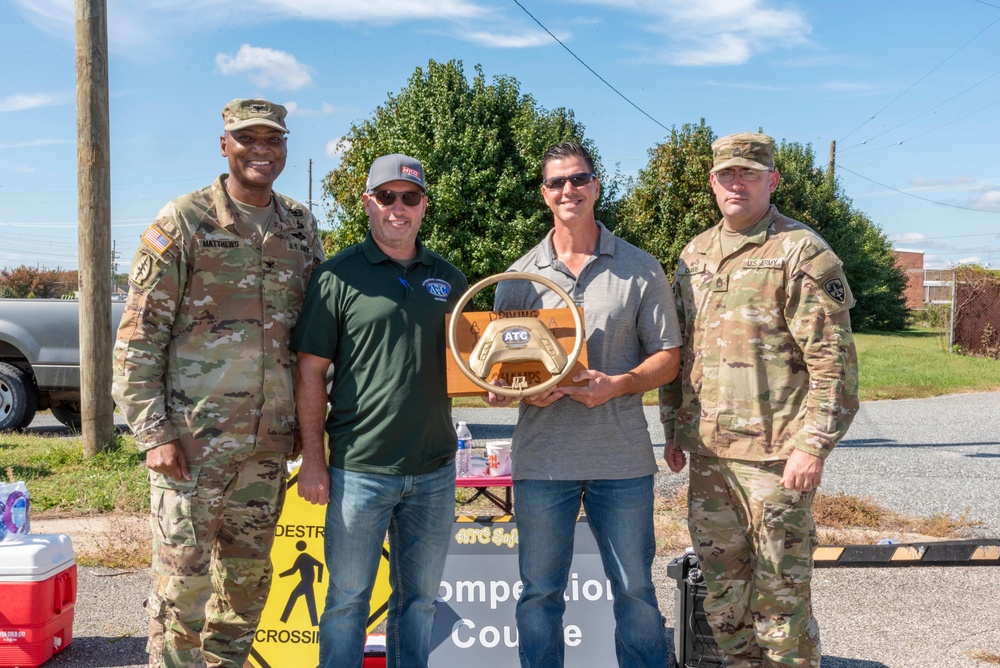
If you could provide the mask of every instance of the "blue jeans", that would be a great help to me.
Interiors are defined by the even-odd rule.
[[[574,532],[581,502],[599,547],[605,572],[612,585],[616,651],[619,667],[664,667],[667,653],[663,619],[659,611],[651,571],[655,550],[653,522],[653,478],[649,476],[635,479],[578,481],[516,480],[513,484],[515,516],[519,535],[519,566],[523,589],[516,611],[521,668],[557,668],[564,665],[563,615],[565,608],[564,594],[570,573]]]
[[[329,585],[325,609],[320,620],[320,668],[361,668],[371,596],[381,556],[383,542],[388,531],[391,593],[389,600],[386,639],[388,668],[417,668],[425,666],[430,652],[435,600],[440,587],[454,518],[454,490],[455,466],[447,465],[432,473],[415,476],[404,476],[351,472],[331,466],[331,496],[327,511],[324,542],[326,563],[329,570]]]

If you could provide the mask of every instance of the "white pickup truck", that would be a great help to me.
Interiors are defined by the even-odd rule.
[[[31,423],[37,410],[50,409],[54,417],[68,426],[79,430],[81,418],[80,400],[79,305],[78,300],[48,299],[0,299],[0,431],[25,429]],[[125,307],[125,301],[112,301],[111,332],[116,331]]]

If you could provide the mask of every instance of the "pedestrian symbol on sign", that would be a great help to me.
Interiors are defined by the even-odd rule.
[[[279,574],[279,577],[284,577],[299,573],[300,580],[290,594],[280,619],[282,623],[286,623],[299,597],[305,596],[312,626],[318,626],[318,620],[314,589],[314,581],[322,583],[324,564],[305,552],[307,544],[302,539],[296,542],[296,548],[300,553],[291,568]]]

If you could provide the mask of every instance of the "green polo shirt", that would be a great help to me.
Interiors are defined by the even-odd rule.
[[[350,471],[399,475],[417,475],[431,472],[454,461],[456,442],[445,378],[447,348],[445,318],[469,286],[463,274],[439,255],[427,249],[417,240],[417,256],[406,269],[379,249],[370,233],[363,243],[349,247],[320,265],[314,272],[292,338],[291,349],[333,360],[334,373],[329,399],[331,407],[325,426],[330,437],[330,465]]]

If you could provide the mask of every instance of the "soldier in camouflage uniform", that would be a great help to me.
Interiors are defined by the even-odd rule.
[[[703,606],[728,667],[820,667],[819,631],[811,606],[812,554],[817,542],[811,507],[826,457],[845,434],[857,410],[857,360],[848,312],[854,301],[840,261],[823,239],[807,226],[781,215],[769,200],[780,178],[773,166],[774,140],[764,134],[740,133],[715,141],[710,181],[723,217],[721,223],[692,240],[681,254],[673,286],[684,341],[679,379],[660,390],[661,415],[667,441],[664,457],[672,471],[681,471],[690,453],[689,528],[709,592]]]
[[[286,458],[299,448],[293,396],[294,356],[287,347],[311,272],[323,257],[314,216],[297,202],[271,191],[287,157],[285,108],[264,100],[234,100],[223,109],[224,131],[219,144],[230,170],[209,187],[176,199],[163,208],[143,236],[131,269],[128,303],[118,331],[114,359],[114,397],[145,454],[151,485],[151,526],[153,538],[153,588],[146,605],[151,618],[148,648],[151,666],[186,667],[210,666],[243,667],[271,582],[270,550],[283,496]]]

